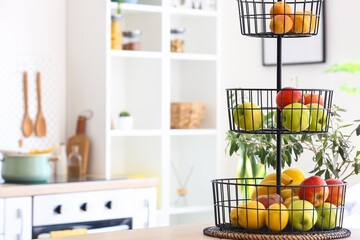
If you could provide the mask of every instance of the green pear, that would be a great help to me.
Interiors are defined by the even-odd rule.
[[[294,103],[289,105],[288,105],[283,109],[282,114],[282,123],[284,128],[291,131],[298,132],[306,130],[309,126],[310,114],[308,107],[300,103]]]
[[[337,207],[333,204],[326,202],[324,204],[318,207],[317,208],[318,219],[316,223],[316,226],[319,228],[326,230],[330,230],[336,227],[336,215],[337,217],[337,222],[339,222],[340,212],[340,211],[336,212]]]
[[[311,229],[315,224],[318,218],[317,212],[314,206],[309,202],[305,200],[297,200],[290,204],[288,209],[289,211],[289,222],[291,226],[292,224],[293,229],[300,231],[307,231]]]
[[[247,131],[252,131],[257,130],[262,127],[264,119],[264,116],[260,108],[255,104],[250,102],[245,103],[237,106],[237,108],[233,110],[233,115],[235,124],[239,126],[242,129],[249,130]]]
[[[316,103],[311,103],[306,105],[310,110],[311,119],[310,124],[309,130],[312,131],[319,131],[325,128],[326,126],[327,118],[327,114],[326,110],[323,110],[323,106]]]

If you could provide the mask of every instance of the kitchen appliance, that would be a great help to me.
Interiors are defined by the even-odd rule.
[[[35,196],[33,200],[33,219],[32,238],[49,238],[52,231],[60,231],[78,229],[86,229],[89,234],[94,233],[114,231],[132,229],[134,212],[133,213],[134,192],[130,189],[122,189],[118,190],[96,191],[88,192],[74,193],[46,195]]]
[[[20,183],[39,183],[47,181],[51,175],[51,169],[50,160],[51,162],[50,154],[25,155],[19,154],[4,154],[2,161],[2,175],[3,179],[7,182]]]

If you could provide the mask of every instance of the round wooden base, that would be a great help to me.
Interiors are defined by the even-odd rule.
[[[277,234],[265,233],[255,233],[257,234],[250,233],[240,232],[228,230],[221,230],[217,227],[208,227],[203,230],[204,234],[208,236],[224,239],[255,240],[323,240],[338,239],[342,238],[349,237],[351,234],[350,230],[344,228],[339,230],[333,231],[312,232],[294,233],[281,233]]]

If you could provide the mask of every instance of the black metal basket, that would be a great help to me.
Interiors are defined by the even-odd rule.
[[[323,2],[325,0],[286,0],[282,1],[272,0],[238,0],[241,34],[249,36],[271,38],[281,35],[283,37],[307,37],[318,34],[320,18]]]
[[[269,197],[276,192],[276,185],[270,185],[260,184],[261,178],[231,178],[227,179],[217,179],[212,181],[215,223],[221,230],[229,230],[237,232],[280,234],[293,233],[334,231],[342,229],[344,213],[346,188],[347,183],[332,185],[302,186],[289,186],[281,185],[282,190],[291,189],[291,203],[288,208],[273,208],[270,201]],[[332,204],[324,204],[326,200],[325,193],[322,198],[312,197],[309,199],[308,195],[305,195],[306,191],[326,191],[329,190],[328,195]],[[262,195],[265,199],[265,202],[256,198]],[[295,196],[301,197],[296,201]],[[310,203],[307,203],[301,199],[307,200]],[[257,201],[253,201],[255,196]],[[325,218],[329,217],[329,221]],[[290,207],[292,203],[294,206]]]
[[[229,122],[231,131],[241,133],[264,134],[273,134],[277,133],[292,134],[305,134],[324,133],[328,131],[332,104],[333,94],[333,90],[317,89],[282,89],[279,94],[277,89],[227,89],[227,99]],[[280,113],[282,122],[282,126],[278,127],[277,120],[278,113]]]

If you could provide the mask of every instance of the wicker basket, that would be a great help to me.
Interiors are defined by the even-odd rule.
[[[205,104],[200,102],[178,102],[174,103],[171,103],[171,128],[174,129],[194,129],[199,127],[203,120],[205,113]]]

